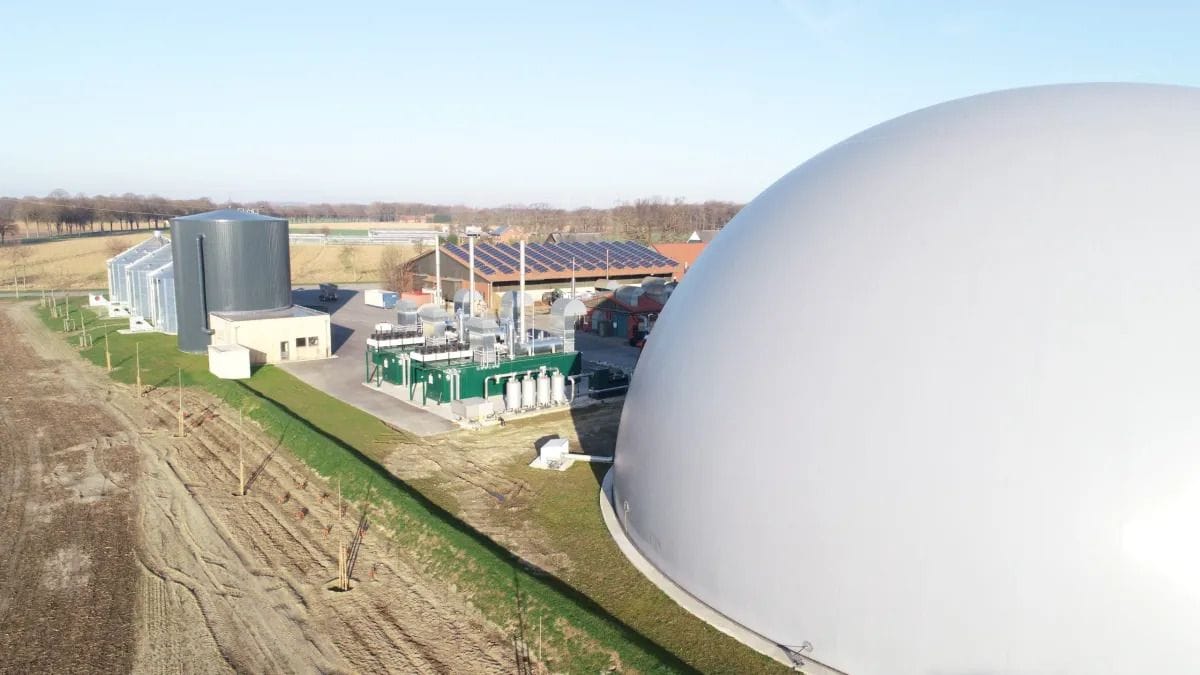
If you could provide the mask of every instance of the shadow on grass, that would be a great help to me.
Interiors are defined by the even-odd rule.
[[[287,415],[294,423],[305,427],[351,456],[371,472],[373,485],[377,480],[401,491],[418,503],[423,509],[438,520],[471,539],[499,560],[505,561],[512,567],[515,581],[523,574],[532,576],[521,558],[430,500],[406,482],[398,478],[360,451],[313,425],[286,405],[259,392],[243,382],[237,383],[247,396],[269,402]],[[693,673],[699,672],[674,654],[621,621],[590,598],[552,574],[541,572],[535,578],[579,608],[614,628],[622,639],[660,660],[663,665],[679,672]],[[518,600],[522,605],[517,611],[523,613],[523,600]]]

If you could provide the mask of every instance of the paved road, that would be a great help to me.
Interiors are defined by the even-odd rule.
[[[332,344],[336,358],[326,360],[280,364],[283,368],[305,382],[337,398],[380,418],[394,426],[422,436],[446,432],[457,428],[454,424],[436,415],[364,386],[366,342],[375,323],[386,322],[395,323],[395,311],[365,306],[361,291],[342,287],[339,290],[339,301],[324,308],[332,313]],[[305,305],[320,306],[317,287],[302,286],[293,289],[293,303]]]
[[[577,332],[575,337],[576,349],[582,353],[585,363],[589,366],[605,364],[616,366],[628,372],[633,372],[642,350],[629,346],[627,340],[613,337],[601,337],[593,333]]]

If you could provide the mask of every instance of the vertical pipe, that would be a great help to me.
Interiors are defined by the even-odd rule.
[[[520,307],[519,320],[519,330],[520,334],[518,342],[522,344],[526,341],[525,311],[526,299],[525,290],[525,280],[526,258],[525,252],[526,244],[525,240],[521,240],[519,248],[519,296]]]
[[[571,288],[571,299],[574,299],[576,296],[576,261],[575,257],[572,257],[572,265]]]
[[[474,266],[475,255],[474,250],[474,237],[468,234],[469,264],[469,271],[468,292],[467,296],[468,302],[468,316],[473,318],[473,300],[475,279]]]
[[[204,235],[198,235],[196,240],[197,254],[197,271],[199,288],[198,288],[201,310],[203,318],[203,329],[207,334],[210,330],[209,319],[207,307],[204,265],[204,249],[203,245]]]
[[[435,235],[435,279],[436,301],[439,305],[444,307],[444,297],[442,293],[441,281],[440,264],[441,253],[440,250],[440,233]]]

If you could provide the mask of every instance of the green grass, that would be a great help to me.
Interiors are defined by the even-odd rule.
[[[379,463],[387,447],[404,437],[374,417],[314,389],[275,367],[263,366],[246,381],[222,381],[208,373],[206,356],[178,353],[174,337],[154,333],[119,335],[123,321],[101,322],[91,310],[83,309],[94,344],[80,355],[104,367],[106,334],[117,381],[135,382],[135,353],[140,353],[143,385],[172,386],[180,373],[185,386],[200,386],[246,414],[320,476],[340,482],[344,495],[352,501],[371,504],[373,522],[384,525],[392,538],[430,574],[455,587],[492,622],[515,633],[519,626],[540,626],[544,643],[559,656],[552,665],[558,671],[595,673],[611,668],[649,672],[691,672],[696,668],[612,615],[583,592],[560,579],[531,570],[502,547],[382,468]],[[36,311],[50,330],[62,331],[62,319],[51,318],[48,308]],[[720,635],[713,635],[719,647],[748,650]],[[607,540],[607,532],[596,531],[594,524],[582,534]],[[769,667],[767,660],[746,658],[760,669]],[[546,506],[578,510],[578,503]],[[71,312],[78,321],[78,297]],[[77,332],[63,337],[77,343]]]

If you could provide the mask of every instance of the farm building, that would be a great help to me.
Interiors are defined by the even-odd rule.
[[[706,242],[690,242],[654,244],[653,248],[662,255],[675,261],[677,265],[674,275],[675,279],[682,280],[688,271],[695,263],[707,246]]]
[[[710,243],[720,231],[719,229],[713,229],[709,230],[694,230],[687,240],[688,243]]]
[[[585,303],[588,308],[583,327],[601,336],[614,336],[629,338],[640,332],[649,332],[664,307],[662,303],[642,293],[626,294],[624,288],[613,294],[596,298]]]
[[[526,245],[526,291],[540,292],[571,287],[572,275],[580,288],[613,282],[639,283],[647,276],[671,277],[677,266],[676,262],[641,244],[627,241],[600,241],[596,242],[531,243]],[[483,243],[475,245],[475,289],[486,299],[489,306],[497,307],[500,294],[518,289],[520,277],[519,266],[520,253],[518,244]],[[446,244],[441,246],[441,286],[447,299],[454,297],[455,293],[468,285],[470,258],[469,245]],[[436,285],[435,251],[430,251],[413,260],[413,271],[419,283],[432,288]]]
[[[547,236],[546,243],[550,244],[567,243],[588,243],[605,241],[604,234],[596,232],[554,232]]]

